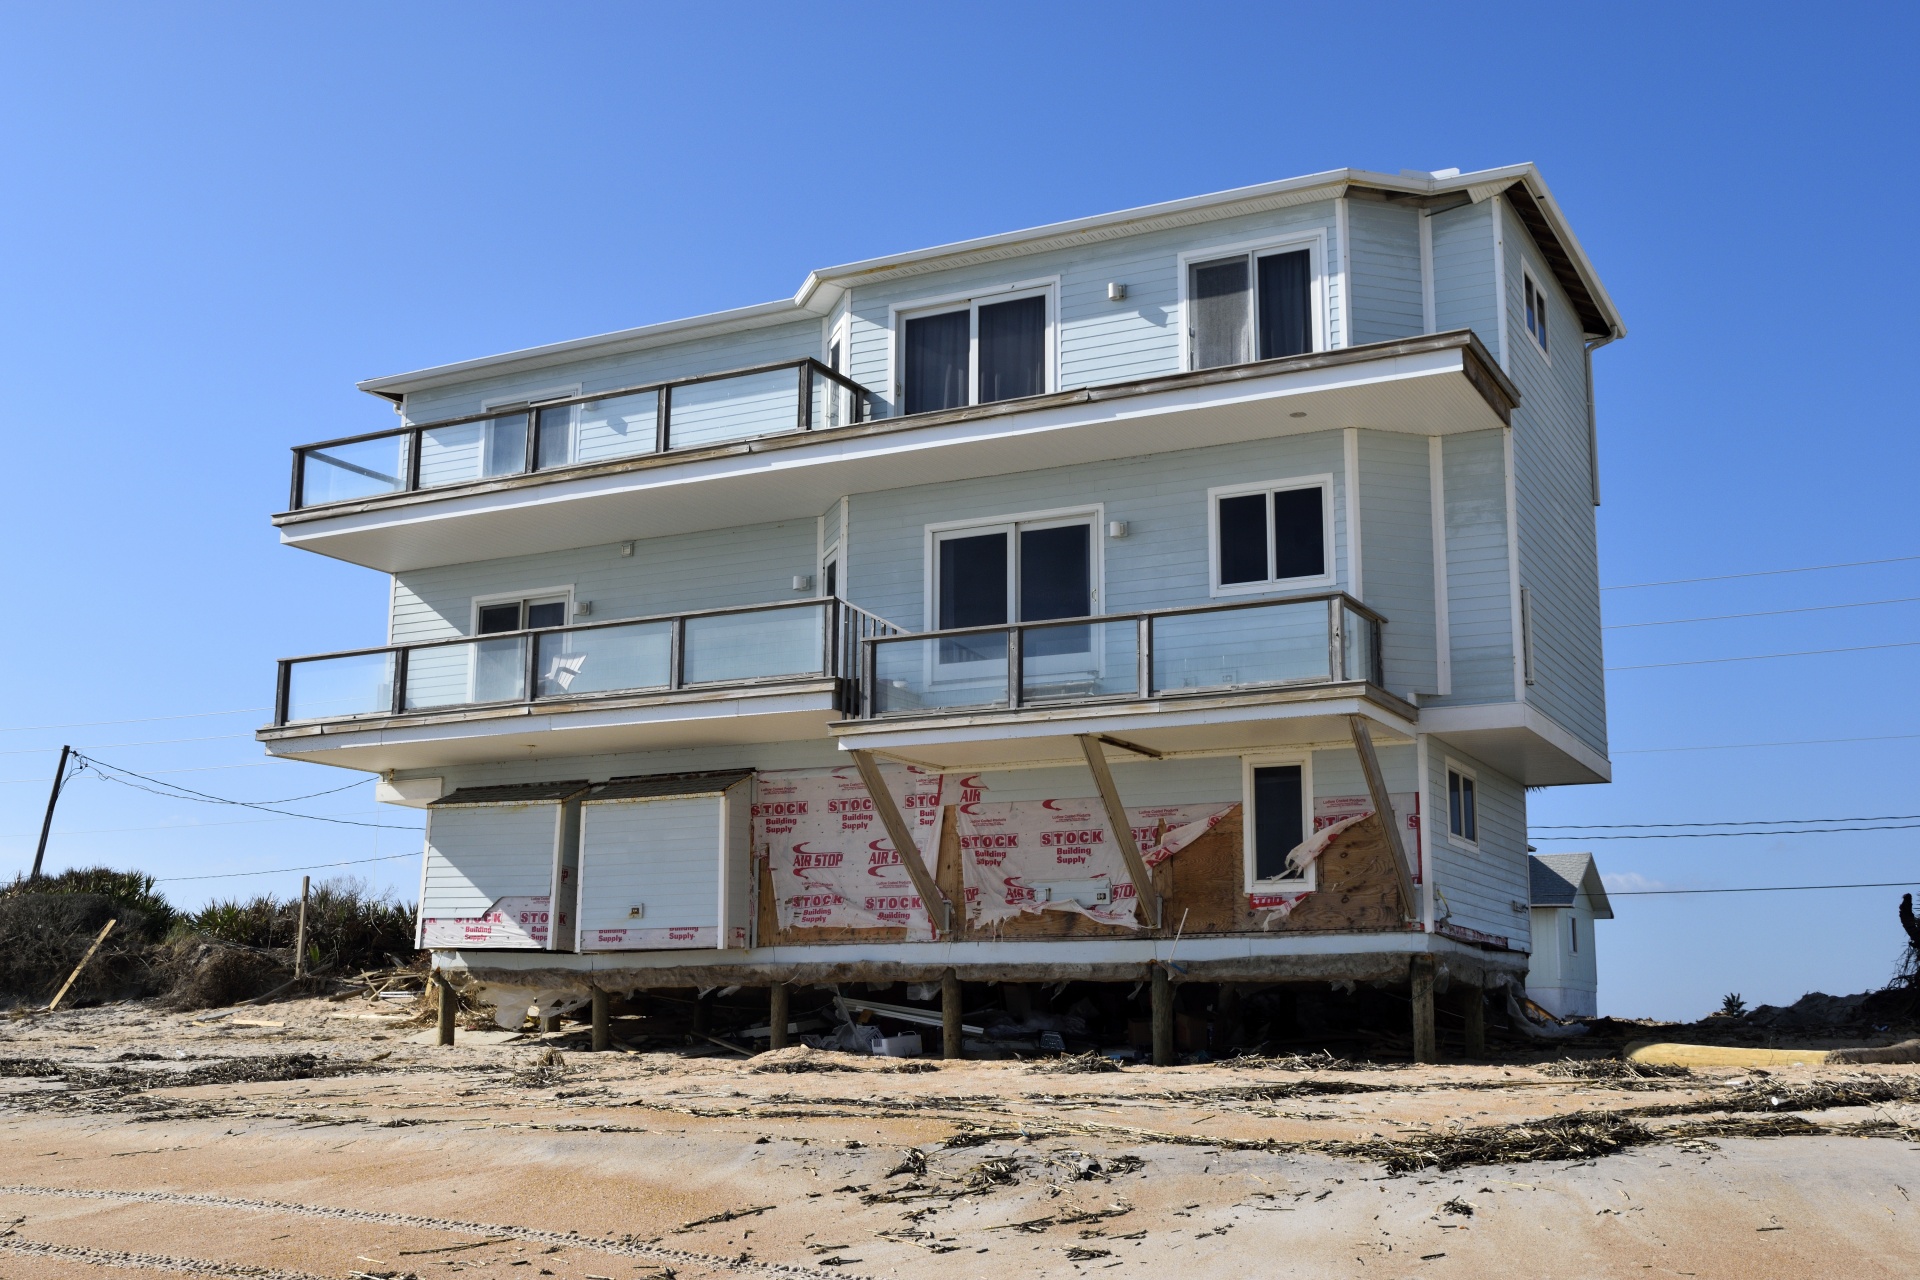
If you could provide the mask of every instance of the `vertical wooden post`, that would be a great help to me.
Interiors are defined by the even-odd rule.
[[[1434,996],[1435,962],[1431,956],[1417,955],[1410,958],[1410,989],[1412,1012],[1413,1059],[1417,1063],[1433,1063],[1438,1061]]]
[[[790,1007],[790,989],[785,982],[775,982],[769,990],[769,1050],[785,1049],[789,1045]]]
[[[306,942],[310,884],[310,877],[303,875],[302,882],[302,891],[299,911],[296,937],[294,975],[296,979],[304,977],[306,972]]]
[[[455,1020],[458,1004],[457,996],[444,973],[435,973],[438,1009],[438,1025],[437,1044],[442,1047],[454,1046],[455,1041]]]
[[[591,1023],[592,1033],[591,1046],[593,1052],[605,1052],[611,1049],[610,1012],[610,1000],[608,992],[595,985],[591,990]]]
[[[951,1060],[963,1057],[962,1008],[962,991],[961,984],[954,969],[949,968],[944,971],[941,980],[942,1014],[942,1056]]]
[[[1461,982],[1460,987],[1460,1001],[1464,1023],[1465,1055],[1472,1059],[1483,1058],[1486,1053],[1485,1030],[1485,996],[1482,986]]]
[[[1152,1056],[1153,1065],[1160,1066],[1172,1065],[1174,1058],[1174,1004],[1170,972],[1164,964],[1154,963],[1151,970],[1151,1000]]]

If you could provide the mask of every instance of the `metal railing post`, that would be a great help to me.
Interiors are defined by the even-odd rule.
[[[1022,631],[1017,625],[1006,630],[1006,656],[1008,685],[1007,704],[1010,709],[1020,707],[1023,676]]]
[[[680,689],[684,683],[685,631],[685,616],[677,616],[673,620],[670,642],[670,689]]]
[[[524,410],[526,417],[526,451],[522,474],[530,474],[538,470],[538,428],[539,412],[530,406]]]
[[[290,691],[291,661],[279,660],[277,669],[274,720],[275,726],[283,726],[287,723]]]
[[[421,429],[416,428],[409,433],[409,456],[406,477],[406,491],[414,491],[420,489],[420,479],[424,434]]]
[[[394,715],[404,714],[406,709],[410,650],[403,648],[393,651],[393,681],[391,695],[391,710]]]
[[[874,714],[874,674],[876,667],[876,658],[877,640],[867,639],[861,643],[860,702],[863,719],[872,719]]]
[[[537,634],[527,634],[522,637],[527,649],[523,657],[523,678],[525,682],[523,700],[530,702],[536,700],[538,688],[537,680],[539,647]]]
[[[289,510],[295,510],[304,506],[304,473],[306,458],[306,449],[295,447],[293,451],[294,461],[291,485]]]
[[[813,379],[813,371],[811,361],[803,361],[798,368],[798,390],[799,396],[798,419],[798,429],[804,432],[812,430],[812,408],[811,391]]]
[[[1143,615],[1138,619],[1137,654],[1137,696],[1144,698],[1152,696],[1152,619]]]
[[[1343,627],[1343,616],[1340,599],[1336,596],[1327,598],[1328,618],[1328,665],[1329,679],[1335,681],[1344,680],[1346,676],[1344,660]]]
[[[661,386],[657,392],[656,409],[656,435],[655,452],[662,453],[668,451],[670,444],[671,386]]]

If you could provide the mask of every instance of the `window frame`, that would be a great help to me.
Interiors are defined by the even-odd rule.
[[[1245,893],[1276,892],[1312,892],[1318,890],[1318,860],[1311,864],[1302,877],[1257,880],[1257,815],[1255,811],[1254,772],[1256,768],[1295,766],[1301,767],[1302,805],[1302,840],[1310,839],[1314,833],[1313,816],[1314,795],[1313,774],[1313,753],[1309,751],[1242,754],[1242,824],[1243,884]]]
[[[1445,757],[1443,764],[1444,783],[1441,809],[1445,816],[1446,838],[1451,845],[1477,853],[1481,847],[1479,832],[1482,824],[1479,800],[1479,777],[1476,770],[1450,757]],[[1474,836],[1470,839],[1454,832],[1452,821],[1452,778],[1455,774],[1471,783],[1473,795],[1473,822]]]
[[[904,326],[907,321],[966,310],[969,314],[967,401],[963,408],[979,405],[979,307],[1037,296],[1046,298],[1046,321],[1043,342],[1043,390],[1040,394],[1051,394],[1059,389],[1059,303],[1061,276],[1053,275],[968,291],[904,301],[888,305],[887,379],[893,416],[906,416],[904,404]]]
[[[1530,264],[1523,264],[1521,273],[1523,285],[1523,302],[1522,319],[1538,354],[1551,366],[1552,358],[1549,317],[1551,313],[1551,298],[1539,283],[1539,277]]]
[[[1327,314],[1327,232],[1323,227],[1280,235],[1183,251],[1177,257],[1177,305],[1180,372],[1194,372],[1190,306],[1191,266],[1245,254],[1251,259],[1304,248],[1309,251],[1309,311],[1313,338],[1309,354],[1327,352],[1330,326]],[[1254,361],[1258,361],[1258,261],[1250,261],[1249,316],[1255,347]]]
[[[1212,487],[1207,490],[1205,519],[1207,523],[1209,597],[1260,595],[1332,588],[1338,583],[1334,514],[1334,473],[1319,474]],[[1221,499],[1259,493],[1267,494],[1318,487],[1322,494],[1324,571],[1316,576],[1279,579],[1271,577],[1257,582],[1222,584],[1218,505]],[[1272,519],[1270,503],[1268,513],[1268,568],[1272,571]]]
[[[565,620],[559,625],[563,628],[574,624],[575,584],[530,590],[502,592],[475,596],[471,598],[468,638],[477,640],[482,638],[479,629],[482,608],[508,603],[533,601],[558,597],[565,599]]]
[[[1021,621],[1017,616],[1020,586],[1019,575],[1018,535],[1023,528],[1054,527],[1083,523],[1089,526],[1090,611],[1087,619],[1105,617],[1104,564],[1104,503],[933,523],[923,525],[923,631],[938,631],[939,585],[939,542],[949,536],[1005,531],[1008,535],[1009,574],[1008,579],[1008,627]]]

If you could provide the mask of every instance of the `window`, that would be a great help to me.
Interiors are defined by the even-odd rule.
[[[906,317],[899,325],[901,364],[898,389],[905,414],[923,413],[1044,394],[1049,388],[1050,303],[1047,292],[1031,292],[1005,300],[962,300],[948,308]]]
[[[1309,248],[1290,248],[1268,252],[1253,251],[1189,264],[1187,268],[1189,367],[1196,370],[1306,353],[1314,350],[1313,315],[1313,254]]]
[[[1330,581],[1330,476],[1303,480],[1270,482],[1255,486],[1239,486],[1211,491],[1215,592],[1231,592]]]
[[[1447,769],[1448,807],[1448,828],[1450,836],[1467,845],[1477,845],[1477,780],[1474,774],[1449,761]]]
[[[525,697],[528,641],[522,637],[488,640],[444,652],[451,654],[471,648],[468,700],[476,702],[509,701]],[[483,598],[474,600],[474,633],[482,637],[525,630],[565,626],[571,593],[558,591],[517,598]]]
[[[1544,355],[1549,352],[1548,307],[1547,295],[1536,283],[1531,271],[1523,272],[1523,283],[1525,302],[1525,317],[1527,329]]]
[[[515,600],[476,602],[477,618],[476,633],[483,635],[566,625],[567,596],[563,594]]]
[[[1569,936],[1571,953],[1577,955],[1579,951],[1579,942],[1578,919],[1570,912],[1568,916],[1569,930]]]
[[[1300,877],[1287,866],[1287,855],[1304,840],[1304,813],[1302,767],[1298,765],[1256,767],[1253,771],[1254,845],[1254,880],[1267,881]]]
[[[934,549],[934,626],[938,630],[1091,616],[1094,607],[1093,520],[1085,516],[1066,519],[1019,521],[938,532]],[[1027,659],[1089,651],[1087,627],[1064,627],[1029,634],[1022,655]],[[941,641],[940,662],[998,661],[1005,656],[1005,635],[989,634]]]

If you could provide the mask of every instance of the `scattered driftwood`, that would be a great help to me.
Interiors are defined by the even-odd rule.
[[[675,1233],[683,1233],[705,1226],[728,1222],[769,1212],[779,1206],[770,1204],[746,1209],[730,1209],[714,1215],[685,1223],[674,1229]]]
[[[1092,1049],[1079,1054],[1067,1055],[1037,1061],[1027,1068],[1029,1072],[1039,1074],[1085,1074],[1116,1073],[1124,1070],[1122,1064]]]
[[[117,918],[108,920],[73,970],[54,996],[46,1008],[47,1013],[55,1011],[63,999],[118,923]]]

